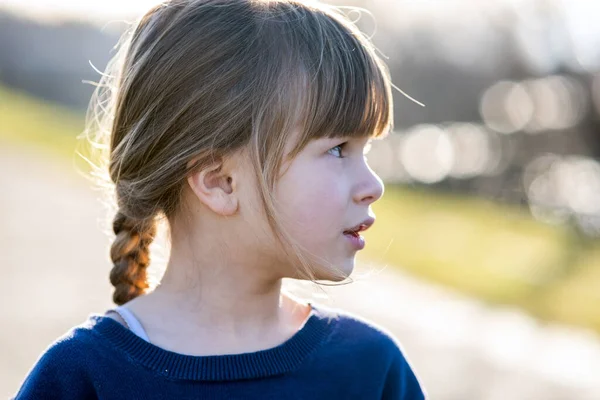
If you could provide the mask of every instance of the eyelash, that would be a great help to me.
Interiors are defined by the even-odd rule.
[[[340,156],[337,158],[344,158],[346,157],[342,155],[342,150],[344,149],[348,142],[345,142],[335,146],[328,150],[328,153],[331,154],[331,150],[338,148],[340,149]],[[366,156],[369,152],[371,150],[372,144],[373,143],[369,142],[365,145],[365,147],[363,151],[363,155]]]

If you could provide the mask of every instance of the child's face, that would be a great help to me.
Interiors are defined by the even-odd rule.
[[[338,281],[350,275],[354,267],[355,256],[360,247],[345,231],[374,216],[370,208],[371,204],[382,196],[384,189],[383,181],[369,168],[364,155],[368,145],[368,138],[333,139],[323,138],[310,142],[290,163],[283,166],[285,172],[276,185],[274,196],[283,217],[281,222],[291,235],[317,260],[315,266],[316,278]]]

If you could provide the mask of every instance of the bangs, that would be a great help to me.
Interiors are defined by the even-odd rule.
[[[285,108],[298,115],[302,132],[298,145],[300,149],[309,141],[321,138],[354,137],[382,138],[391,130],[393,123],[393,109],[390,79],[386,68],[376,55],[371,45],[353,25],[321,11],[317,13],[308,13],[298,22],[305,26],[291,31],[297,34],[292,38],[298,50],[289,65],[290,69],[285,86],[298,95],[288,97],[289,101]]]

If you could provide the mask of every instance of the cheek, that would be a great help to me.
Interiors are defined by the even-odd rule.
[[[344,181],[333,171],[326,171],[306,168],[306,169],[291,170],[289,174],[285,176],[277,193],[279,203],[285,218],[284,225],[293,233],[295,237],[305,242],[318,242],[340,232],[346,222],[344,218],[348,201],[348,194],[344,187]]]

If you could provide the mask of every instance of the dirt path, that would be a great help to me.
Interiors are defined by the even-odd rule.
[[[447,290],[430,285],[391,270],[379,267],[360,267],[355,276],[357,281],[344,287],[328,288],[329,298],[316,301],[353,311],[389,329],[400,341],[432,399],[451,400],[600,399],[600,341],[597,336],[565,327],[540,325],[517,311],[492,309]],[[108,282],[108,238],[100,230],[104,211],[89,183],[74,173],[72,167],[45,154],[0,142],[0,265],[2,269],[0,284],[0,324],[3,328],[0,334],[0,398],[12,396],[32,365],[46,346],[70,327],[81,322],[92,312],[101,312],[110,306],[111,287]],[[359,277],[364,273],[370,273],[369,277]]]

